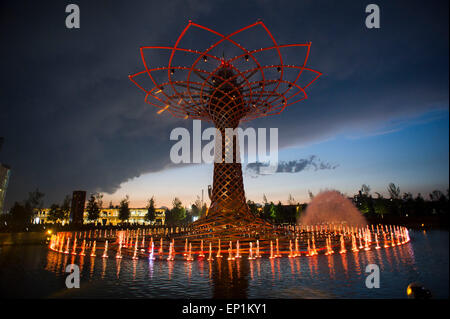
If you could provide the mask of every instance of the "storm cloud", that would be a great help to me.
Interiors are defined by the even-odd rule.
[[[320,160],[316,155],[312,155],[307,158],[303,159],[288,161],[279,161],[277,167],[274,173],[298,173],[305,170],[331,170],[335,169],[340,165],[336,164],[331,164]],[[264,170],[260,169],[269,167],[270,163],[254,162],[252,163],[248,163],[245,167],[245,174],[251,177],[255,178],[262,175],[265,175]]]

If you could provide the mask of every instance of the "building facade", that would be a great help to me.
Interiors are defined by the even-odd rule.
[[[9,166],[2,164],[0,164],[0,214],[5,212],[4,211],[4,206],[6,194],[7,189],[10,175],[10,171],[11,171]]]
[[[145,220],[145,216],[147,213],[147,208],[130,208],[130,218],[128,219],[128,223],[143,225],[151,225],[155,224],[160,225],[164,225],[165,221],[165,213],[166,207],[160,208],[155,208],[156,214],[154,222],[149,222]],[[83,218],[82,220],[84,224],[99,223],[105,226],[114,226],[122,222],[119,218],[119,208],[104,208],[100,210],[100,218],[96,221],[92,221],[88,220],[88,214],[87,210],[83,209]],[[33,219],[33,224],[42,224],[53,223],[53,221],[49,220],[48,217],[50,209],[46,207],[45,209],[41,209],[36,212]],[[64,224],[69,223],[69,220],[63,220],[57,222]]]

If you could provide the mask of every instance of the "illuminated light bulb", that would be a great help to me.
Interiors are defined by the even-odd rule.
[[[161,114],[162,113],[169,108],[169,105],[166,105],[164,108],[157,111],[157,114]]]

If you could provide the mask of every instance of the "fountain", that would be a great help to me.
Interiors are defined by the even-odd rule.
[[[155,260],[154,253],[154,244],[152,239],[151,244],[151,246],[149,250],[149,260]]]
[[[95,239],[92,247],[90,256],[92,257],[96,257],[95,250],[96,252],[96,241]]]
[[[200,249],[200,251],[198,257],[205,257],[204,253],[203,252],[204,247],[203,246],[203,240],[201,240]]]
[[[256,258],[261,258],[260,250],[259,241],[258,239],[257,241],[256,256]]]
[[[278,258],[279,257],[281,257],[280,251],[280,247],[278,243],[278,238],[276,239],[277,247],[277,254],[274,256]]]
[[[344,235],[342,234],[341,233],[340,241],[341,247],[340,252],[341,254],[346,253],[345,243],[344,239]]]
[[[82,246],[81,247],[81,251],[79,255],[81,256],[85,256],[85,252],[86,240],[83,240]]]
[[[221,242],[219,238],[218,243],[218,249],[217,253],[216,258],[220,258],[222,257],[221,252]]]
[[[274,242],[270,241],[270,254],[269,258],[271,259],[275,258],[273,250],[273,243]]]
[[[253,245],[251,241],[249,244],[249,254],[248,259],[251,260],[255,259],[255,257],[253,257]]]
[[[108,240],[106,240],[105,243],[104,252],[102,256],[102,258],[108,258],[108,253],[107,255],[108,247]]]
[[[241,258],[242,256],[240,254],[240,249],[239,240],[237,240],[236,247],[236,254],[235,258]]]
[[[235,259],[232,254],[232,243],[230,240],[229,245],[228,252],[228,256],[227,260],[235,260]]]
[[[77,240],[75,237],[72,251],[72,253],[70,254],[74,255],[78,254],[76,252],[77,244]]]
[[[304,215],[301,216],[299,222],[303,225],[315,225],[326,224],[349,225],[362,227],[368,225],[365,219],[361,214],[358,209],[354,206],[350,200],[337,191],[331,190],[333,191],[325,191],[318,194],[314,197],[308,206]]]
[[[138,258],[137,254],[138,248],[138,240],[136,236],[136,238],[134,247],[134,251],[132,259],[135,260],[139,259]]]
[[[206,260],[211,261],[213,260],[212,253],[212,244],[213,243],[209,242],[209,252],[208,259]]]
[[[190,242],[189,245],[189,249],[188,254],[186,258],[187,261],[193,261],[194,259],[191,252],[192,248],[192,244]]]

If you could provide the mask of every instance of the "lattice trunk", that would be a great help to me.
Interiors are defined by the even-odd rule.
[[[221,134],[216,137],[214,172],[211,205],[208,214],[208,218],[215,218],[220,225],[221,221],[227,223],[227,219],[244,218],[248,216],[248,209],[245,198],[245,193],[243,184],[242,167],[240,159],[238,139],[236,135],[228,136],[225,131],[225,128],[221,127],[217,132]],[[237,127],[231,127],[232,130]]]

